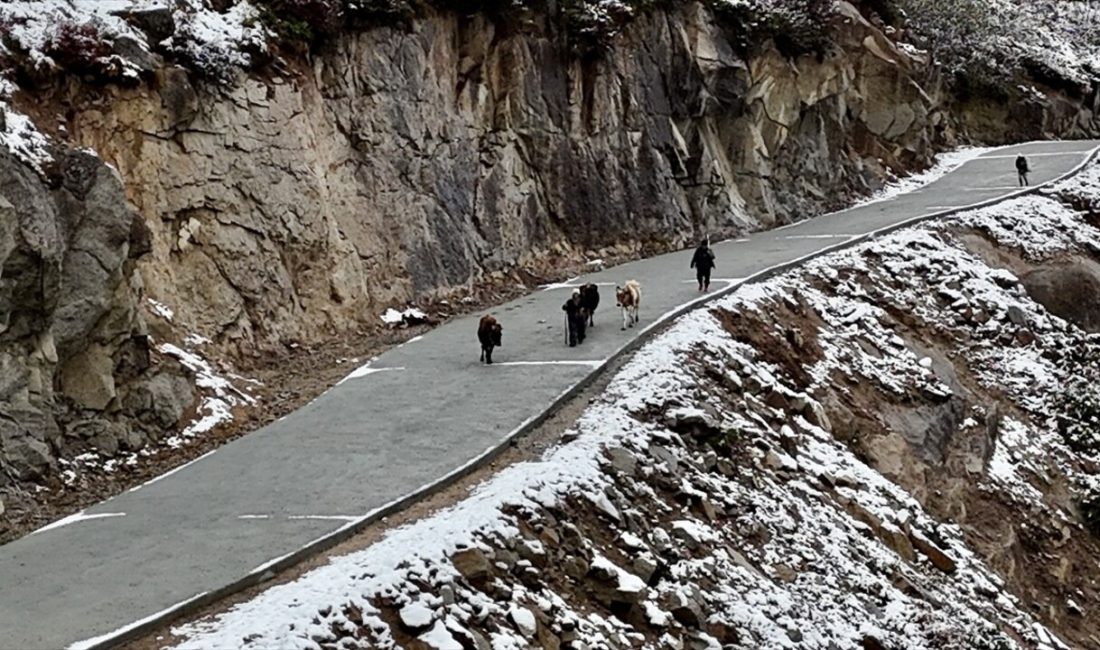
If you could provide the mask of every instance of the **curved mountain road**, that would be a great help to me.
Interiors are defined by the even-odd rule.
[[[1021,151],[1030,158],[1033,184],[1043,184],[1078,169],[1096,152],[1099,141],[1034,142],[999,149],[972,160],[941,179],[911,193],[714,246],[718,264],[710,295],[700,296],[688,265],[691,251],[658,256],[595,273],[578,280],[606,283],[595,329],[582,347],[563,346],[561,305],[571,284],[551,286],[493,310],[504,324],[504,344],[491,367],[479,366],[475,333],[478,314],[460,318],[385,353],[304,408],[174,472],[0,548],[0,648],[52,648],[109,646],[162,620],[253,583],[345,537],[366,524],[474,467],[528,428],[591,378],[613,357],[630,350],[652,328],[710,298],[824,252],[911,222],[1019,194],[1012,159]],[[637,278],[643,286],[642,326],[621,332],[611,284]]]

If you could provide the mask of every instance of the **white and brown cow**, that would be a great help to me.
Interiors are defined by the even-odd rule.
[[[481,356],[480,360],[488,365],[492,365],[492,354],[494,347],[498,347],[502,346],[502,325],[491,315],[485,315],[480,319],[478,329],[478,337],[481,347]]]
[[[641,288],[639,283],[635,280],[629,280],[622,287],[616,286],[616,304],[622,309],[623,325],[621,329],[625,330],[628,326],[633,327],[633,325],[639,322],[638,311],[640,306],[641,296]]]

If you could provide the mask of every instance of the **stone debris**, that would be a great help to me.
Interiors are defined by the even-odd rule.
[[[528,608],[514,604],[509,611],[509,617],[523,637],[530,639],[534,637],[538,629],[536,617]]]
[[[434,614],[433,610],[420,601],[416,601],[400,609],[399,616],[402,624],[407,628],[413,631],[421,630],[432,624],[434,618]]]

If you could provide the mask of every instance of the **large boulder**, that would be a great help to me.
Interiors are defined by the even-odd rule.
[[[145,393],[141,407],[123,415],[163,428],[175,426],[192,401],[192,389],[183,369],[151,369],[145,326],[138,305],[141,298],[133,260],[151,249],[151,233],[127,199],[118,173],[90,152],[57,150],[45,177],[5,151],[0,151],[0,463],[9,475],[20,481],[37,481],[56,469],[57,453],[95,448],[107,455],[144,445],[144,436],[117,414],[121,396]],[[70,434],[64,441],[54,417],[67,423]]]
[[[153,426],[166,429],[177,425],[194,401],[194,387],[188,379],[172,372],[161,372],[136,386],[128,392],[123,401],[123,407],[125,412],[146,422]]]
[[[55,468],[55,459],[49,442],[59,437],[59,430],[52,417],[40,411],[32,410],[0,411],[0,466],[7,471],[18,480],[37,480]]]
[[[61,368],[60,379],[63,394],[82,408],[100,411],[105,410],[116,395],[114,376],[114,362],[108,349],[101,345],[94,344],[69,359]]]

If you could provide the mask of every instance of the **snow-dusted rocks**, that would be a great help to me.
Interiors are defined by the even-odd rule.
[[[455,637],[452,633],[442,621],[436,621],[432,628],[428,631],[420,635],[418,638],[429,650],[464,650],[464,645],[459,641]]]
[[[433,610],[421,601],[415,601],[399,609],[398,615],[403,626],[411,630],[417,631],[429,627],[433,622]]]
[[[513,605],[509,610],[508,614],[509,618],[523,637],[529,639],[535,636],[538,628],[535,616],[530,609],[517,605]]]
[[[432,321],[427,314],[417,308],[409,307],[402,311],[392,308],[387,309],[387,311],[380,316],[381,321],[390,328],[400,327],[405,327],[429,323]]]

